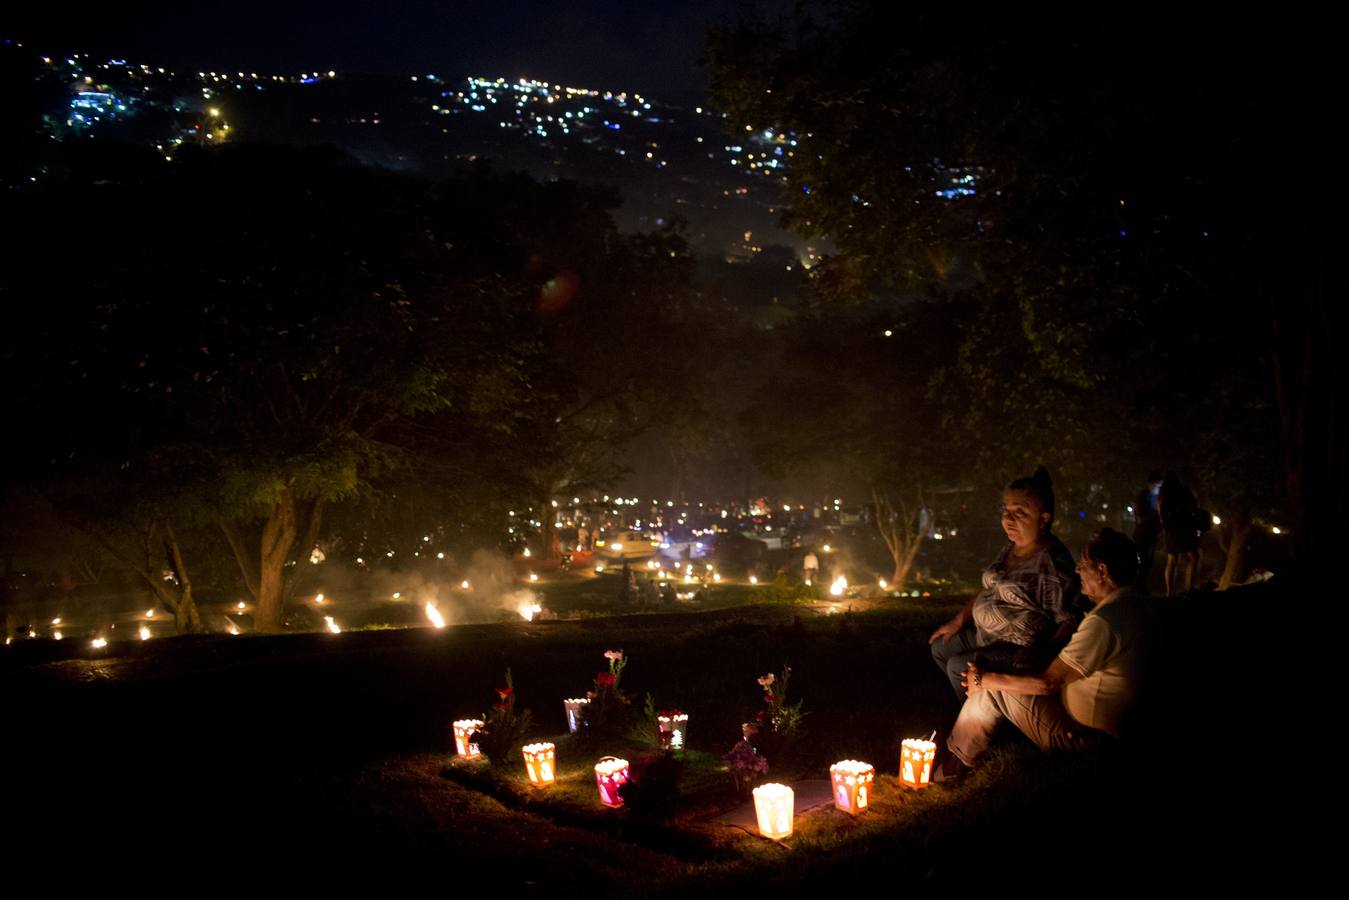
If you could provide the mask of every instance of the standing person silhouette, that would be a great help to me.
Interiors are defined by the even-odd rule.
[[[1174,471],[1169,471],[1163,480],[1158,498],[1158,511],[1164,534],[1167,557],[1164,575],[1167,596],[1191,590],[1198,564],[1201,527],[1198,504],[1194,494],[1180,479]],[[1183,567],[1183,576],[1179,572]]]
[[[1145,590],[1148,586],[1155,559],[1156,544],[1163,531],[1158,506],[1158,496],[1163,480],[1163,474],[1154,470],[1148,475],[1146,486],[1136,494],[1133,504],[1134,527],[1132,537],[1136,546],[1139,558],[1139,567],[1137,583]]]

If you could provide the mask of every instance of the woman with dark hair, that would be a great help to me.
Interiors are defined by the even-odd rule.
[[[1201,521],[1197,499],[1189,487],[1185,485],[1174,471],[1169,471],[1163,480],[1158,496],[1158,510],[1164,537],[1167,556],[1164,573],[1166,592],[1168,596],[1191,589],[1198,562],[1201,532],[1208,523]],[[1184,564],[1183,588],[1178,581],[1177,576],[1180,563]]]
[[[983,588],[950,620],[930,636],[934,660],[947,675],[960,701],[966,696],[961,677],[970,661],[987,671],[1039,671],[1073,631],[1081,617],[1078,574],[1071,554],[1051,530],[1054,517],[1054,495],[1051,479],[1044,467],[1038,467],[1033,476],[1016,479],[1005,488],[1002,507],[1002,526],[1009,542],[982,575]]]

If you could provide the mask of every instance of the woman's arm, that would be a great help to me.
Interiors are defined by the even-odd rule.
[[[947,639],[959,633],[972,620],[972,610],[977,594],[972,596],[962,608],[947,622],[933,632],[929,639],[929,644],[935,643],[939,639]]]
[[[1057,657],[1042,673],[1035,675],[1020,675],[996,673],[982,673],[973,662],[969,663],[962,682],[971,696],[982,690],[994,690],[1026,695],[1047,695],[1056,693],[1066,685],[1081,678],[1080,674]]]

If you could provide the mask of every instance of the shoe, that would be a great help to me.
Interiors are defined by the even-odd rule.
[[[934,765],[932,782],[942,784],[956,784],[974,770],[965,764],[949,750],[944,750],[941,756]]]

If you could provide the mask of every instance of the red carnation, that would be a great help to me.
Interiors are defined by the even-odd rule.
[[[767,703],[772,704],[776,702],[776,697],[770,693],[766,693],[763,700]]]
[[[509,687],[495,689],[496,691],[503,700],[509,697],[513,694],[513,688]]]
[[[611,673],[599,673],[596,677],[596,684],[602,687],[612,687],[616,682],[615,676]]]

